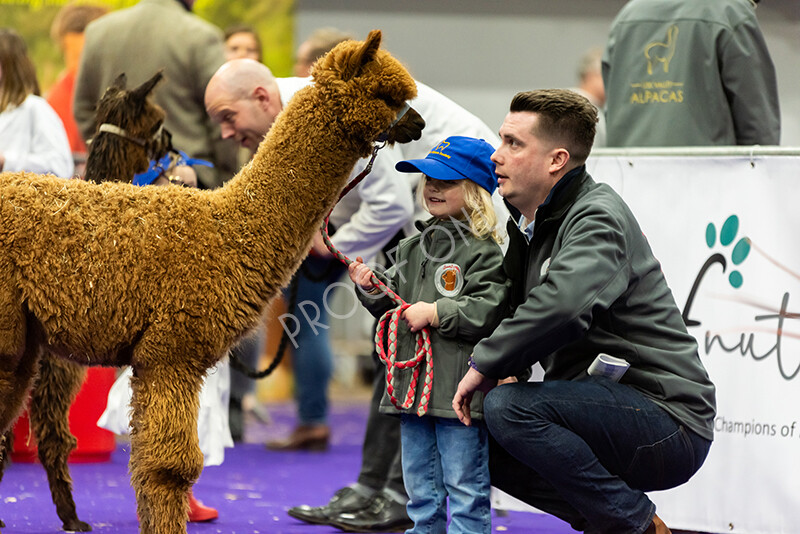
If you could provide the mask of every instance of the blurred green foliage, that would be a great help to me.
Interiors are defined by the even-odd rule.
[[[276,76],[291,76],[295,47],[293,23],[295,0],[196,0],[193,10],[196,14],[223,29],[236,24],[245,24],[254,28],[262,40],[264,62]],[[57,12],[69,0],[0,0],[0,26],[13,28],[25,39],[36,68],[43,93],[55,82],[64,65],[59,47],[50,37],[50,27]],[[104,4],[115,10],[136,4],[139,0],[73,0],[82,3]]]

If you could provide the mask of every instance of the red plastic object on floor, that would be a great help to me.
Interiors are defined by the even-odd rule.
[[[109,391],[116,378],[115,368],[95,367],[88,370],[86,379],[70,409],[69,422],[71,431],[77,439],[77,447],[70,455],[68,461],[72,463],[95,463],[109,461],[115,446],[115,438],[112,432],[99,428],[96,423],[106,406]],[[27,409],[20,417],[14,427],[14,441],[10,458],[15,462],[30,463],[38,461],[36,440],[31,434],[28,412]]]
[[[188,522],[202,522],[211,521],[218,518],[219,514],[217,510],[211,507],[205,505],[193,495],[193,493],[190,489],[189,496],[189,503]]]

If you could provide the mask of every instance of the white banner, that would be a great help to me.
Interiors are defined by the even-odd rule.
[[[593,177],[614,187],[631,207],[662,266],[679,308],[690,322],[689,330],[698,340],[700,356],[717,388],[717,413],[714,442],[704,466],[687,484],[669,491],[651,493],[660,517],[673,529],[750,534],[795,534],[800,532],[800,306],[800,156],[733,157],[619,157],[601,156],[591,158],[586,166]]]

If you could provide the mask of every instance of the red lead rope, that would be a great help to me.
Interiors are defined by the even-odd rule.
[[[422,362],[425,362],[425,379],[417,412],[419,416],[426,415],[432,389],[433,367],[429,328],[425,327],[416,334],[416,350],[414,359],[400,362],[396,361],[397,328],[403,311],[410,306],[373,274],[371,281],[398,306],[388,311],[381,317],[375,335],[375,342],[380,358],[387,367],[386,379],[387,383],[387,392],[393,405],[399,409],[407,409],[413,405],[416,395],[416,389]],[[401,405],[395,394],[395,370],[414,369],[405,400]],[[353,262],[332,245],[328,232],[329,212],[324,221],[321,230],[322,237],[328,249],[335,257],[348,266]],[[373,149],[372,157],[363,171],[344,188],[339,198],[343,197],[356,186],[370,172],[377,153],[384,145],[376,145]],[[388,347],[384,347],[384,337],[388,338]],[[388,336],[384,335],[388,326]]]

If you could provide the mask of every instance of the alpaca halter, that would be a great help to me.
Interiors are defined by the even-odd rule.
[[[410,306],[373,274],[371,282],[390,298],[398,306],[383,315],[376,330],[375,342],[380,358],[387,367],[387,392],[392,403],[398,409],[406,409],[413,405],[416,395],[416,388],[422,361],[425,360],[425,371],[424,386],[417,411],[418,416],[426,415],[432,390],[433,371],[432,350],[430,340],[430,329],[426,327],[417,332],[415,357],[411,360],[396,362],[396,352],[397,328],[401,314]],[[405,400],[401,405],[394,393],[395,371],[409,368],[414,369]],[[322,225],[321,234],[328,249],[334,256],[348,266],[354,262],[333,246],[328,233],[329,212]],[[377,153],[386,143],[374,146],[372,156],[364,170],[346,186],[340,195],[340,200],[359,183],[371,170]],[[388,321],[388,348],[384,346],[383,339]],[[399,117],[407,111],[408,105]]]
[[[404,106],[398,113],[395,119],[386,130],[386,131],[378,136],[377,141],[384,143],[388,140],[389,132],[402,118],[406,114],[410,108],[409,102],[405,102]]]
[[[143,147],[145,146],[148,140],[132,136],[125,130],[115,125],[108,123],[102,123],[98,129],[98,133],[103,132],[113,134],[133,142]],[[156,141],[162,136],[164,127],[162,123],[157,130],[148,141]]]

